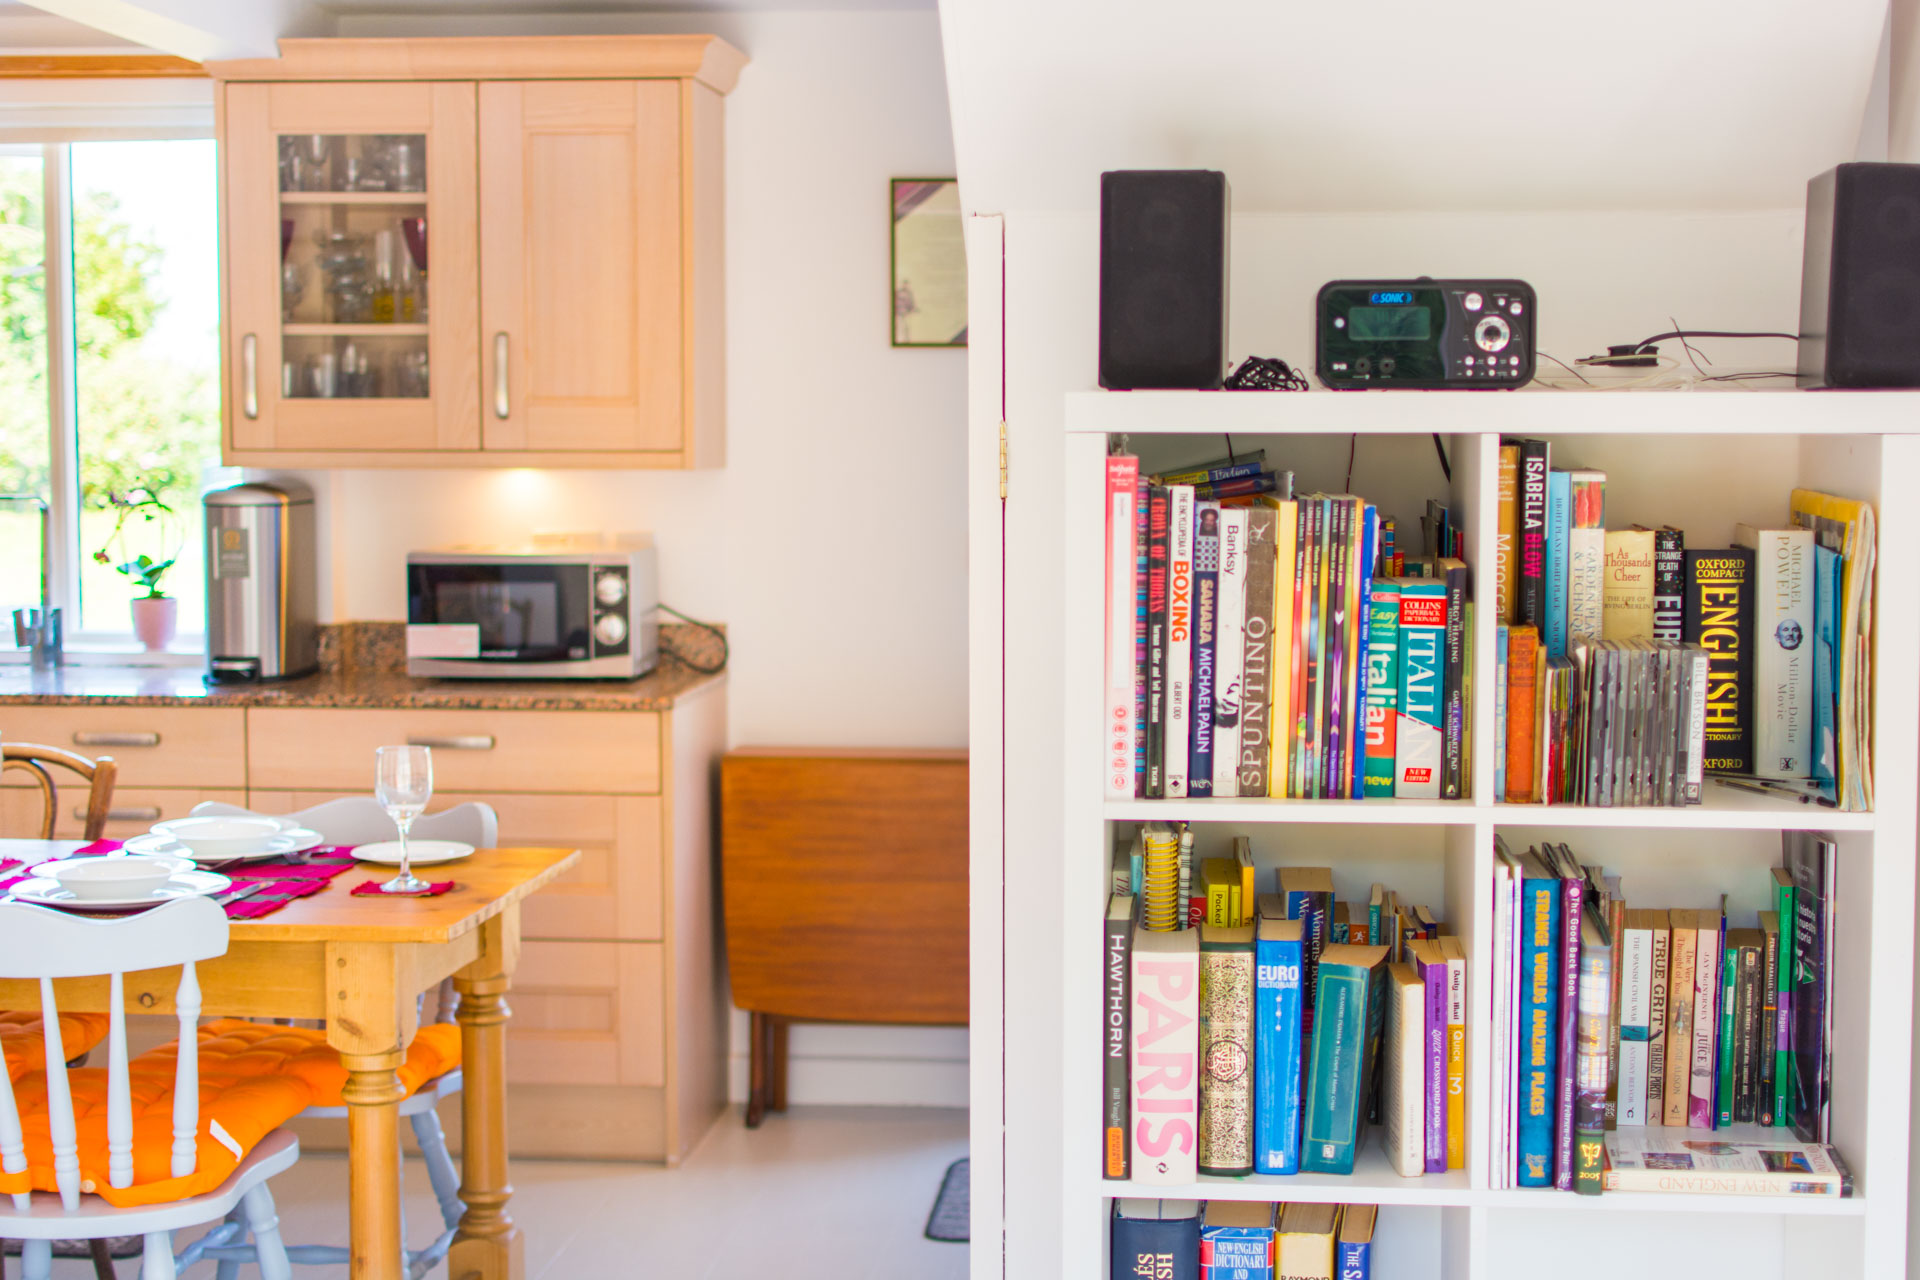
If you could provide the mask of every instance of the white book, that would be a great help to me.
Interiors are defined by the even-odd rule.
[[[1197,1178],[1199,1043],[1199,958],[1197,929],[1158,932],[1136,927],[1133,942],[1130,1002],[1130,1114],[1137,1119],[1132,1129],[1132,1181],[1137,1184],[1186,1185]]]
[[[1508,958],[1510,972],[1508,1017],[1510,1052],[1508,1070],[1508,1091],[1509,1150],[1506,1165],[1509,1188],[1517,1185],[1519,1123],[1522,1093],[1521,1086],[1521,1061],[1523,984],[1521,953],[1523,878],[1517,863],[1510,859],[1509,895],[1512,942]]]
[[[1682,804],[1701,804],[1703,787],[1704,734],[1710,655],[1703,646],[1693,643],[1685,646],[1682,652],[1691,669],[1682,677],[1687,703],[1684,728],[1680,746],[1684,754],[1684,766],[1680,775]]]
[[[1714,1115],[1715,1067],[1715,1046],[1719,1025],[1718,1011],[1721,916],[1717,911],[1702,911],[1694,914],[1700,925],[1696,930],[1694,983],[1690,1054],[1690,1076],[1688,1114],[1690,1127],[1712,1127]]]
[[[1244,664],[1244,629],[1248,562],[1248,512],[1242,508],[1229,508],[1220,513],[1220,559],[1217,590],[1214,735],[1212,777],[1214,797],[1238,797],[1240,751],[1240,717]]]
[[[1420,1177],[1425,1171],[1425,1127],[1426,1043],[1424,983],[1410,962],[1388,965],[1384,1075],[1385,1102],[1382,1111],[1385,1151],[1397,1173],[1404,1177]]]
[[[1109,798],[1131,799],[1135,793],[1135,655],[1136,501],[1139,495],[1138,458],[1119,454],[1106,460],[1107,513],[1106,616],[1106,713],[1104,726],[1106,794]]]
[[[1498,1190],[1503,1186],[1500,1169],[1505,1129],[1505,1093],[1504,1066],[1508,1051],[1504,1018],[1496,1014],[1491,1023],[1491,1062],[1496,1065],[1491,1077],[1492,1150],[1494,1163],[1493,1187]],[[1492,1009],[1503,1010],[1506,970],[1503,962],[1507,924],[1506,915],[1505,862],[1496,856],[1493,868],[1493,927]]]
[[[1616,1126],[1644,1126],[1647,1122],[1647,1081],[1652,992],[1653,930],[1646,916],[1638,911],[1630,912],[1621,949],[1622,964]]]
[[[1165,797],[1182,798],[1187,797],[1192,706],[1192,658],[1194,619],[1194,576],[1193,555],[1195,504],[1193,487],[1189,485],[1169,485],[1168,628],[1167,661],[1167,709],[1164,752]]]
[[[1754,772],[1762,777],[1801,778],[1810,775],[1813,710],[1812,682],[1814,645],[1814,556],[1812,531],[1804,528],[1759,529],[1741,523],[1735,527],[1734,543],[1753,549],[1754,654],[1752,695]]]

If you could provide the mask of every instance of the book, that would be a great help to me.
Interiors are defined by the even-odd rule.
[[[1504,441],[1499,448],[1496,487],[1497,512],[1496,521],[1495,574],[1497,621],[1501,624],[1512,624],[1515,618],[1517,556],[1519,445]]]
[[[1628,910],[1625,915],[1625,929],[1620,941],[1620,997],[1618,1009],[1618,1076],[1615,1090],[1615,1127],[1647,1125],[1648,1079],[1648,1056],[1651,1036],[1652,1000],[1653,937],[1652,910]]]
[[[1256,506],[1248,509],[1247,597],[1245,606],[1240,713],[1240,751],[1237,787],[1239,796],[1262,797],[1268,795],[1268,767],[1273,641],[1276,513],[1271,508]]]
[[[1709,772],[1752,773],[1752,656],[1753,644],[1752,553],[1742,548],[1685,551],[1684,635],[1687,642],[1700,645],[1707,653],[1708,680],[1705,688],[1702,768]]]
[[[1762,983],[1766,942],[1764,933],[1758,929],[1729,930],[1729,951],[1735,951],[1738,968],[1736,990],[1734,1095],[1732,1117],[1735,1124],[1757,1123],[1760,1067],[1761,1026],[1763,1018]]]
[[[1605,913],[1611,944],[1607,1078],[1605,1101],[1605,1129],[1612,1130],[1618,1123],[1620,1072],[1622,990],[1625,976],[1623,956],[1626,926],[1626,905],[1621,894],[1621,882],[1618,876],[1603,877]]]
[[[1168,622],[1165,764],[1167,798],[1187,797],[1192,736],[1192,718],[1195,501],[1192,486],[1169,485]]]
[[[1438,943],[1423,938],[1412,942],[1408,948],[1414,967],[1422,979],[1424,1012],[1423,1079],[1423,1135],[1424,1167],[1427,1172],[1444,1172],[1447,1168],[1447,990],[1448,978],[1446,958]]]
[[[1328,536],[1325,620],[1325,658],[1322,669],[1320,709],[1322,750],[1317,766],[1317,794],[1324,798],[1343,798],[1348,771],[1345,767],[1346,727],[1352,711],[1346,696],[1349,669],[1354,654],[1349,642],[1349,580],[1353,569],[1356,510],[1354,500],[1340,496],[1328,500],[1331,525]]]
[[[1382,1110],[1385,1150],[1396,1172],[1404,1177],[1418,1176],[1426,1171],[1427,998],[1425,982],[1412,964],[1394,963],[1387,965],[1386,988],[1387,1005],[1383,1049],[1384,1097]]]
[[[1320,505],[1317,499],[1303,499],[1296,502],[1294,557],[1291,580],[1282,579],[1275,592],[1290,589],[1291,626],[1288,669],[1280,677],[1289,680],[1288,704],[1291,718],[1286,728],[1288,763],[1286,796],[1302,799],[1310,795],[1309,762],[1312,716],[1308,695],[1312,651],[1317,627],[1315,576],[1317,560]]]
[[[1148,675],[1149,581],[1150,487],[1143,482],[1136,486],[1134,542],[1135,569],[1134,576],[1134,793],[1138,798],[1147,796],[1148,726]]]
[[[1329,947],[1320,955],[1304,1104],[1301,1171],[1347,1175],[1352,1172],[1364,1102],[1362,1086],[1367,1077],[1368,1046],[1383,1019],[1384,972],[1387,949],[1383,946],[1348,946]]]
[[[1267,472],[1264,448],[1200,464],[1178,471],[1159,473],[1153,477],[1155,483],[1197,485],[1253,478]]]
[[[1815,1196],[1840,1197],[1852,1195],[1852,1177],[1831,1147],[1816,1143],[1794,1143],[1769,1139],[1750,1140],[1729,1135],[1694,1139],[1683,1134],[1619,1133],[1607,1135],[1607,1191],[1645,1191],[1675,1194]]]
[[[1399,701],[1399,619],[1401,588],[1397,581],[1390,579],[1375,580],[1369,591],[1365,758],[1363,792],[1366,797],[1391,798],[1395,793],[1395,735]]]
[[[1810,775],[1830,799],[1838,796],[1838,692],[1840,685],[1840,640],[1843,570],[1842,556],[1830,547],[1816,544],[1814,555],[1815,638],[1813,656],[1813,697]]]
[[[1218,927],[1231,926],[1238,922],[1240,879],[1239,870],[1229,858],[1205,858],[1201,865],[1200,887],[1206,903],[1202,922]]]
[[[1126,1179],[1129,1175],[1130,1138],[1130,1107],[1128,1063],[1130,994],[1134,899],[1132,893],[1116,892],[1110,896],[1105,924],[1102,1046],[1104,1118],[1103,1176],[1108,1179]]]
[[[1147,1276],[1155,1280],[1200,1280],[1200,1247],[1201,1203],[1194,1201],[1118,1198],[1113,1203],[1110,1250],[1110,1280],[1139,1280]]]
[[[1288,918],[1303,922],[1303,1033],[1312,1029],[1317,995],[1317,968],[1320,956],[1329,945],[1334,894],[1330,867],[1284,867],[1276,869],[1276,883]]]
[[[1603,603],[1605,560],[1605,472],[1582,469],[1568,472],[1571,495],[1571,514],[1567,546],[1568,578],[1568,627],[1569,645],[1573,638],[1601,639],[1603,631]]]
[[[1254,1114],[1254,1169],[1259,1174],[1290,1174],[1298,1171],[1304,1042],[1302,1028],[1303,921],[1285,917],[1284,901],[1277,895],[1261,895],[1256,931],[1256,1006]]]
[[[1288,1203],[1280,1208],[1275,1250],[1275,1280],[1335,1280],[1335,1238],[1340,1212],[1339,1205],[1319,1203]]]
[[[1682,531],[1667,525],[1654,531],[1653,639],[1678,643],[1683,640],[1684,608],[1684,543]]]
[[[1669,1127],[1684,1127],[1690,1124],[1689,1103],[1694,1026],[1694,996],[1697,962],[1697,913],[1690,910],[1671,910],[1669,914],[1670,930],[1667,1027],[1663,1124]]]
[[[1556,1111],[1560,945],[1562,900],[1559,876],[1535,851],[1521,857],[1521,1041],[1523,1045],[1518,1133],[1520,1186],[1552,1187],[1554,1179],[1554,1119]]]
[[[1274,1271],[1277,1207],[1274,1203],[1238,1200],[1214,1200],[1207,1203],[1200,1226],[1199,1259],[1201,1280],[1273,1280]]]
[[[1138,457],[1122,454],[1110,456],[1106,462],[1107,513],[1107,557],[1105,590],[1107,705],[1106,744],[1106,794],[1112,798],[1131,798],[1134,793],[1134,650],[1135,504],[1139,478]]]
[[[1512,623],[1532,626],[1542,633],[1546,625],[1547,573],[1545,555],[1547,531],[1548,442],[1539,440],[1519,440],[1517,444],[1519,451],[1517,532],[1519,541],[1518,576],[1516,580],[1516,599]]]
[[[1793,901],[1791,1016],[1787,1120],[1803,1143],[1826,1141],[1827,1085],[1831,1075],[1826,1050],[1829,1042],[1830,918],[1835,858],[1832,842],[1817,832],[1782,832],[1784,867],[1792,879]]]
[[[1796,892],[1792,874],[1783,866],[1771,869],[1775,908],[1781,931],[1781,954],[1776,981],[1776,1017],[1773,1043],[1774,1067],[1772,1102],[1774,1126],[1784,1128],[1792,1124],[1790,1108],[1795,1079],[1792,1038],[1796,1013],[1794,999],[1801,961],[1798,954]]]
[[[1195,527],[1193,553],[1193,660],[1189,782],[1188,796],[1201,797],[1212,795],[1218,615],[1219,536],[1220,509],[1217,502],[1197,501],[1195,507]]]
[[[1550,657],[1560,657],[1566,654],[1570,620],[1570,574],[1569,555],[1572,514],[1571,474],[1567,471],[1553,468],[1548,475],[1547,528],[1545,549],[1546,569],[1546,624],[1543,635]]]
[[[1687,1118],[1686,1123],[1695,1128],[1710,1129],[1715,1126],[1714,1096],[1716,1084],[1716,1046],[1719,1012],[1722,915],[1717,911],[1698,911],[1693,914],[1695,930],[1694,955],[1693,1013]]]
[[[1734,1122],[1738,1064],[1738,999],[1740,955],[1734,931],[1723,931],[1720,949],[1719,991],[1717,1009],[1719,1027],[1715,1043],[1713,1129],[1729,1128]]]
[[[1197,1167],[1201,1173],[1238,1177],[1253,1172],[1252,1143],[1252,1060],[1254,1047],[1253,1008],[1255,975],[1254,928],[1250,925],[1217,926],[1209,923],[1200,929],[1200,1069]]]
[[[1540,795],[1535,775],[1537,757],[1535,734],[1539,693],[1536,682],[1539,640],[1537,627],[1523,624],[1509,628],[1507,671],[1507,732],[1504,746],[1506,759],[1504,800],[1508,803],[1533,803]]]
[[[1458,560],[1448,559],[1438,562],[1446,587],[1446,621],[1442,694],[1442,750],[1441,799],[1459,799],[1464,795],[1467,767],[1467,716],[1466,683],[1470,670],[1468,640],[1470,633],[1470,570]]]
[[[1591,900],[1582,907],[1577,1006],[1577,1049],[1573,1119],[1573,1165],[1572,1188],[1577,1194],[1600,1195],[1604,1162],[1605,1102],[1608,1086],[1608,1054],[1612,951],[1610,930],[1602,910]]]
[[[1214,671],[1211,795],[1226,798],[1237,797],[1240,750],[1240,724],[1248,557],[1247,540],[1249,512],[1242,509],[1223,509],[1220,514],[1216,636]]]
[[[1781,952],[1780,914],[1776,911],[1760,911],[1758,916],[1762,947],[1757,996],[1758,1003],[1753,1121],[1770,1127],[1774,1122],[1774,1083],[1776,1067],[1775,1046],[1778,1033],[1779,1004],[1778,999]]]
[[[1873,808],[1873,784],[1871,760],[1872,650],[1872,602],[1876,555],[1876,517],[1871,503],[1795,488],[1790,497],[1791,523],[1811,530],[1818,545],[1840,554],[1841,564],[1838,639],[1837,732],[1838,753],[1836,799],[1841,809],[1864,810]]]
[[[1447,626],[1447,585],[1443,580],[1399,579],[1400,596],[1399,635],[1401,676],[1395,733],[1395,768],[1394,793],[1396,797],[1438,799],[1441,795],[1444,649]]]
[[[1304,682],[1296,717],[1305,730],[1295,764],[1300,776],[1293,790],[1302,798],[1317,798],[1324,727],[1324,675],[1326,607],[1327,547],[1332,515],[1327,498],[1317,495],[1301,502],[1305,518],[1301,533],[1306,542],[1306,564],[1303,595],[1304,621],[1300,626],[1304,650]]]
[[[1349,667],[1348,696],[1349,720],[1344,737],[1346,797],[1363,798],[1370,688],[1372,631],[1370,624],[1371,597],[1380,529],[1380,516],[1376,506],[1363,502],[1359,509],[1361,523],[1355,579],[1350,585],[1349,625],[1355,656]]]
[[[1451,935],[1444,935],[1437,939],[1447,962],[1447,1059],[1446,1063],[1447,1165],[1448,1170],[1464,1169],[1467,1135],[1465,1123],[1467,1027],[1466,1023],[1467,993],[1466,953],[1460,939]]]
[[[1646,913],[1646,922],[1651,938],[1651,952],[1647,1030],[1646,1081],[1644,1104],[1644,1124],[1658,1126],[1665,1124],[1666,1079],[1669,1066],[1668,1018],[1670,993],[1671,929],[1668,911],[1654,910]]]
[[[1813,656],[1815,570],[1812,532],[1804,528],[1760,529],[1742,523],[1735,528],[1734,544],[1752,550],[1752,641],[1753,773],[1762,777],[1787,779],[1809,777],[1812,742]]]
[[[1337,1280],[1371,1280],[1371,1247],[1379,1207],[1369,1204],[1346,1205],[1342,1213],[1337,1240]]]
[[[1199,1017],[1199,952],[1197,930],[1154,931],[1141,927],[1134,934],[1130,1030],[1130,1110],[1134,1120],[1130,1161],[1134,1184],[1186,1185],[1197,1177],[1197,1140]]]
[[[1257,905],[1256,867],[1252,855],[1251,838],[1244,836],[1235,836],[1232,843],[1232,861],[1239,877],[1234,924],[1249,925],[1254,923]]]
[[[1627,641],[1652,638],[1653,608],[1653,533],[1646,529],[1608,530],[1605,535],[1601,639]]]
[[[1165,796],[1165,745],[1167,676],[1168,574],[1170,495],[1164,487],[1154,486],[1149,492],[1149,520],[1147,585],[1148,604],[1147,671],[1147,727],[1145,747],[1146,795],[1152,799]]]
[[[1494,770],[1494,794],[1497,801],[1504,801],[1506,796],[1506,768],[1508,733],[1508,720],[1510,627],[1504,623],[1496,627],[1494,655],[1495,659]]]
[[[1293,578],[1298,563],[1299,501],[1289,498],[1270,503],[1274,512],[1274,548],[1270,573],[1273,617],[1269,629],[1267,736],[1267,796],[1291,795],[1294,714],[1295,610],[1297,604]]]
[[[1562,900],[1559,973],[1560,987],[1557,1008],[1557,1035],[1554,1133],[1555,1149],[1555,1187],[1562,1190],[1572,1190],[1574,1173],[1574,1134],[1581,965],[1582,912],[1587,890],[1584,875],[1565,845],[1542,844],[1542,852],[1559,877]]]

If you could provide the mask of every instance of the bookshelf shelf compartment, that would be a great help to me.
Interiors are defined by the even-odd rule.
[[[1500,828],[1611,828],[1665,830],[1800,830],[1873,831],[1876,817],[1870,812],[1848,812],[1740,793],[1707,783],[1703,803],[1697,806],[1604,808],[1572,805],[1502,804],[1491,806],[1492,820]]]
[[[1268,798],[1224,799],[1207,798],[1192,800],[1114,800],[1106,802],[1103,815],[1107,820],[1141,822],[1157,821],[1216,822],[1256,824],[1423,825],[1468,825],[1485,816],[1486,810],[1464,801],[1374,800],[1295,800]]]
[[[1242,1178],[1201,1176],[1193,1183],[1169,1186],[1140,1184],[1129,1181],[1093,1180],[1101,1195],[1112,1197],[1154,1197],[1175,1199],[1334,1203],[1463,1207],[1472,1203],[1476,1196],[1464,1170],[1405,1179],[1396,1174],[1378,1145],[1371,1145],[1357,1156],[1354,1174],[1348,1176],[1317,1174],[1257,1175]]]

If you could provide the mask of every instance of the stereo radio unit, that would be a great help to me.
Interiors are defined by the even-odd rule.
[[[1528,283],[1509,279],[1421,279],[1408,280],[1351,280],[1330,282],[1320,290],[1316,304],[1316,373],[1330,389],[1513,389],[1529,383],[1535,372],[1536,296]]]

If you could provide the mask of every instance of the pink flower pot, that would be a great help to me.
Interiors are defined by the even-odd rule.
[[[135,598],[131,603],[134,632],[148,652],[162,652],[168,648],[177,633],[177,600],[170,597]]]

